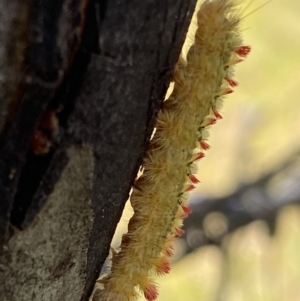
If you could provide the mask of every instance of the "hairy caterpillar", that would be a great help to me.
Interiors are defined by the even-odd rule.
[[[168,273],[170,269],[169,259],[173,252],[173,241],[176,236],[182,235],[182,221],[190,212],[187,202],[187,192],[193,189],[195,184],[199,182],[195,175],[195,161],[204,157],[204,151],[209,148],[207,141],[207,128],[222,117],[219,111],[223,100],[223,96],[232,92],[231,88],[238,84],[232,77],[233,73],[232,66],[242,60],[250,51],[250,46],[242,46],[239,31],[240,18],[236,10],[236,3],[232,0],[206,0],[202,5],[197,15],[197,29],[194,43],[188,51],[186,63],[181,57],[174,72],[174,89],[169,99],[165,101],[158,115],[156,125],[156,131],[149,145],[143,164],[143,173],[135,182],[130,201],[135,213],[128,224],[128,233],[123,236],[120,252],[113,255],[111,273],[98,281],[101,287],[96,289],[93,296],[93,301],[128,301],[137,299],[140,290],[148,301],[156,299],[158,292],[151,275]]]

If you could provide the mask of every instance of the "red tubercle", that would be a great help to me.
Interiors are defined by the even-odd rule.
[[[190,181],[194,184],[196,184],[200,183],[200,182],[195,175],[191,174],[189,176]]]
[[[175,230],[175,234],[179,237],[180,237],[185,234],[185,231],[182,229],[178,227],[175,227],[174,232]]]
[[[242,57],[246,57],[250,52],[251,51],[251,47],[249,46],[240,46],[240,47],[235,50],[235,51],[238,55]]]
[[[180,219],[181,220],[182,220],[188,217],[188,216],[192,211],[189,206],[185,205],[181,205],[181,209],[180,207],[177,213],[176,218]]]
[[[179,209],[176,215],[176,219],[178,219],[182,220],[186,218],[187,216],[182,210],[181,208],[180,211]]]
[[[157,285],[153,282],[148,282],[143,288],[144,295],[146,299],[146,300],[150,301],[154,301],[158,296],[158,292]]]
[[[223,88],[225,89],[220,89],[222,90],[218,93],[218,97],[219,96],[230,94],[234,92],[231,88]]]
[[[186,216],[186,217],[190,214],[192,213],[192,209],[187,205],[182,204],[181,206]]]
[[[195,154],[194,154],[191,159],[190,162],[198,161],[199,160],[205,157],[205,153],[204,152],[200,152]]]
[[[208,117],[202,122],[201,127],[202,128],[204,128],[211,125],[215,124],[217,121],[218,120],[214,117]],[[219,96],[222,94],[217,95]]]
[[[238,86],[238,82],[231,78],[226,77],[225,79],[229,84],[231,87],[235,87]]]
[[[156,270],[157,274],[160,275],[168,274],[170,272],[171,268],[171,266],[169,260],[165,257],[160,257],[156,263],[155,262]]]
[[[210,149],[210,145],[204,140],[200,140],[199,143],[200,143],[200,147],[204,150],[206,150]]]
[[[185,186],[184,185],[183,192],[188,192],[194,189],[196,187],[192,184],[189,184]]]
[[[216,124],[217,120],[216,118],[210,118],[207,125],[211,125]]]
[[[165,250],[165,254],[169,257],[172,257],[174,254],[174,247],[172,247],[174,246],[170,247]]]
[[[219,111],[217,111],[214,107],[213,111],[214,115],[217,119],[222,119],[223,117]]]
[[[175,248],[174,245],[175,236],[171,235],[173,236],[169,236],[166,240],[165,246],[163,252],[166,256],[171,257],[173,256]]]

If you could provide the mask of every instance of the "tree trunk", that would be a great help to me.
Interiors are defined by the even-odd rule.
[[[0,201],[0,293],[2,301],[57,300],[84,301],[88,300],[102,265],[108,254],[110,243],[141,161],[144,149],[153,129],[154,119],[162,101],[171,78],[173,68],[178,58],[195,4],[195,0],[133,0],[129,1],[83,0],[0,0]]]

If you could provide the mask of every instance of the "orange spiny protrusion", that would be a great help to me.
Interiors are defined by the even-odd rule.
[[[192,213],[192,212],[191,208],[187,205],[183,205],[185,204],[181,205],[181,206],[183,210],[186,215],[187,216]]]
[[[143,290],[144,295],[146,299],[146,300],[150,301],[154,301],[158,296],[158,294],[157,285],[153,282],[149,281],[148,283],[144,285]]]
[[[192,211],[189,206],[185,205],[180,205],[178,209],[178,211],[176,217],[177,218],[180,220],[182,220],[186,218]]]
[[[177,219],[182,220],[186,218],[187,216],[181,207],[179,206],[177,213],[175,217]]]
[[[200,146],[203,150],[207,150],[210,149],[210,145],[204,140],[200,140]]]
[[[166,240],[163,252],[166,256],[171,257],[173,256],[175,248],[174,247],[174,242],[175,238],[172,234],[171,236],[169,236]]]
[[[197,184],[200,183],[200,182],[195,175],[191,174],[190,173],[189,178],[193,184]]]
[[[234,87],[238,86],[238,82],[231,78],[227,77],[225,79],[229,84],[231,87]]]
[[[175,227],[174,231],[177,236],[180,237],[185,234],[185,231],[179,227]]]
[[[214,116],[218,119],[222,119],[223,117],[219,111],[214,108],[213,110]]]
[[[216,124],[217,120],[216,118],[211,117],[207,117],[201,124],[201,128],[203,128],[211,125]]]
[[[163,256],[164,257],[160,257],[155,263],[156,271],[158,275],[162,275],[167,274],[169,273],[171,269],[170,262],[167,258]]]
[[[228,88],[221,89],[217,95],[220,96],[230,94],[234,92],[231,88],[228,87]]]
[[[194,189],[196,187],[192,184],[189,184],[185,185],[182,191],[184,192],[188,192]]]
[[[251,47],[249,46],[240,46],[240,47],[235,50],[235,51],[238,55],[242,57],[246,57],[250,52],[251,51]]]
[[[200,152],[195,154],[191,157],[191,158],[189,162],[194,162],[199,160],[205,157],[205,156],[204,152]]]

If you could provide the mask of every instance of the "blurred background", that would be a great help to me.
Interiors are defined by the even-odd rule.
[[[171,273],[156,280],[160,286],[159,301],[283,301],[300,300],[300,206],[300,124],[300,0],[274,0],[263,6],[265,0],[247,0],[242,3],[242,13],[245,17],[242,23],[242,32],[245,45],[251,45],[252,51],[243,63],[236,65],[236,79],[240,84],[226,100],[222,111],[224,118],[211,128],[209,141],[211,148],[199,165],[198,177],[202,182],[191,196],[192,215],[185,221],[185,235],[176,242],[176,251]],[[186,41],[190,45],[192,38],[191,31]],[[129,219],[125,217],[121,226]]]

